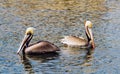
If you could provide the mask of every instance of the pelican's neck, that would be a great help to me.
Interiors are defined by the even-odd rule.
[[[89,43],[91,39],[89,33],[88,27],[85,27],[85,31],[87,38],[88,43]]]
[[[26,42],[23,48],[23,52],[22,50],[24,56],[25,53],[25,49],[28,47],[31,40],[33,36],[32,34],[29,34],[28,40]]]
[[[27,42],[26,43],[26,47],[28,47],[31,40],[33,36],[34,35],[28,35],[30,36]]]
[[[87,34],[86,32],[87,40],[89,43],[90,41],[91,40]]]
[[[86,28],[86,34],[88,42],[87,44],[89,45],[89,44],[93,46],[90,46],[94,49],[95,48],[94,37],[93,39],[92,29],[87,27]]]

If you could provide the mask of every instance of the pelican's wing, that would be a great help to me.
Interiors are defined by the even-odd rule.
[[[55,45],[54,44],[47,41],[41,41],[39,42],[38,42],[26,48],[25,52],[29,54],[30,53],[41,53],[54,52],[61,50]]]
[[[79,46],[84,45],[88,42],[82,37],[70,36],[64,36],[64,38],[60,40],[62,42],[60,43],[66,44],[72,46]]]

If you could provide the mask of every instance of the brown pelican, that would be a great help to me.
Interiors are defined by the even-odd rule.
[[[29,45],[31,39],[32,39],[34,31],[34,28],[32,27],[28,27],[30,28],[27,28],[23,41],[22,41],[20,46],[17,52],[19,54],[22,49],[23,54],[39,54],[43,53],[54,52],[59,51],[59,48],[55,45],[54,44],[47,41],[40,41],[36,43]]]
[[[81,37],[69,36],[64,36],[64,38],[60,40],[62,43],[72,47],[80,46],[82,48],[93,48],[94,50],[95,46],[94,40],[93,36],[92,31],[92,23],[90,21],[86,21],[85,24],[85,31],[87,38],[87,40]]]

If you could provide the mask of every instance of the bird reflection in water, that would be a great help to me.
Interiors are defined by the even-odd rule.
[[[85,61],[81,64],[84,66],[91,66],[93,64],[90,64],[90,61],[92,61],[93,57],[92,55],[94,51],[89,48],[86,49],[87,51],[85,58]]]
[[[25,71],[29,74],[34,74],[34,71],[31,64],[29,60],[26,56],[20,56],[21,61],[24,66]]]
[[[19,55],[21,63],[25,66],[24,67],[25,71],[29,74],[34,74],[35,72],[33,68],[34,64],[33,66],[32,61],[39,63],[42,63],[47,62],[51,60],[57,59],[59,55],[58,53],[45,53],[47,54],[34,55],[35,56],[29,55],[21,55],[23,56]]]
[[[92,53],[93,55],[94,50],[88,49],[81,49],[77,47],[63,47],[63,50],[61,51],[63,56],[65,56],[63,58],[65,59],[67,64],[70,64],[71,63],[75,65],[78,65],[83,66],[81,65],[86,66],[91,66],[92,64],[91,63],[93,62],[91,62],[93,58]]]

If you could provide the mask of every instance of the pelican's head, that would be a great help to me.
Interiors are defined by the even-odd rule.
[[[88,40],[91,45],[92,43],[92,47],[95,48],[94,38],[93,37],[92,30],[92,26],[93,26],[91,21],[86,21],[85,23],[85,27]]]
[[[28,29],[27,27],[25,34],[27,35],[28,34],[32,34],[33,36],[35,28],[31,27],[29,27]]]
[[[26,29],[25,35],[23,41],[22,41],[20,46],[17,52],[18,53],[22,50],[26,48],[27,46],[28,48],[28,45],[33,36],[33,35],[35,28],[31,27],[30,27]]]
[[[86,27],[91,28],[93,27],[91,26],[93,26],[91,21],[86,21],[85,24]]]

